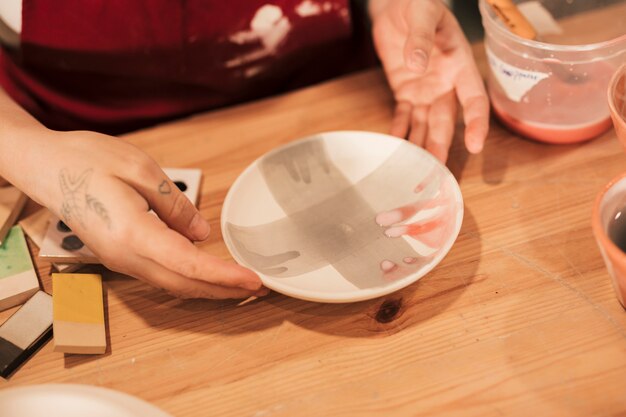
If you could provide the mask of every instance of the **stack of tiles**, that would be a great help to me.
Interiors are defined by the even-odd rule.
[[[51,337],[52,321],[52,298],[44,292],[39,291],[8,319],[0,328],[0,376],[6,378],[30,356],[40,348]]]
[[[19,226],[11,228],[3,243],[0,247],[0,311],[10,308],[23,303],[39,290],[39,283],[22,230]]]
[[[106,339],[103,301],[102,280],[100,275],[90,274],[52,274],[53,284],[54,352],[82,354],[103,354],[106,349]]]

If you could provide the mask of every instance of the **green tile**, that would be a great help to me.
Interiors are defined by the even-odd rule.
[[[8,277],[33,269],[33,265],[22,229],[18,226],[14,226],[9,232],[2,245],[0,245],[0,279]]]

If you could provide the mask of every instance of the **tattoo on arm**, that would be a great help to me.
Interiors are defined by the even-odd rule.
[[[70,222],[74,219],[78,221],[84,228],[87,228],[86,216],[88,211],[92,211],[106,224],[107,228],[111,229],[111,220],[107,209],[103,203],[93,196],[87,193],[93,171],[92,169],[86,170],[78,175],[73,175],[66,169],[61,169],[59,176],[59,181],[64,200],[61,207],[61,213],[66,223]]]
[[[91,195],[87,194],[86,197],[87,207],[97,214],[110,230],[111,227],[111,220],[108,214],[108,210],[106,208],[103,203],[96,198]]]
[[[171,193],[172,189],[171,190],[171,186],[168,180],[163,180],[159,186],[158,189],[159,193],[163,195],[167,195]]]

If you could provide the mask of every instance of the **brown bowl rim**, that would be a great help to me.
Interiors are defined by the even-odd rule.
[[[626,171],[613,178],[609,183],[608,182],[597,195],[593,206],[592,215],[592,229],[595,236],[601,246],[608,254],[610,258],[618,259],[626,265],[626,253],[619,248],[609,237],[607,233],[602,226],[600,215],[600,206],[603,198],[610,189],[617,183],[625,178],[626,178]]]

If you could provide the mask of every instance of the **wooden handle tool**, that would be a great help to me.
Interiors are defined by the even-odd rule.
[[[537,34],[532,25],[520,11],[512,0],[486,0],[487,2],[492,8],[496,14],[510,30],[510,31],[519,36],[526,39],[532,40],[536,39]]]

